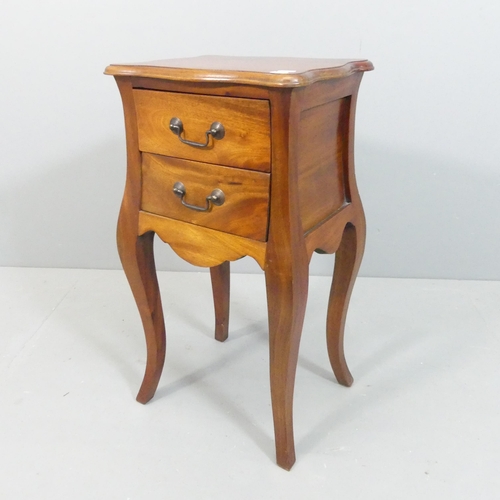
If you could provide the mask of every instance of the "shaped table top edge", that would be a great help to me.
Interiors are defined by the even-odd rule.
[[[361,59],[323,59],[301,58],[243,57],[219,56],[201,56],[189,58],[164,60],[133,64],[111,64],[105,70],[105,74],[114,76],[141,77],[179,81],[220,83],[256,85],[270,87],[297,87],[306,86],[319,81],[346,77],[358,72],[371,71],[374,67],[370,61]]]

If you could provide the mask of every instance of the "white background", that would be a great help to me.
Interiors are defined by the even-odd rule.
[[[0,229],[0,266],[120,268],[114,241],[116,219],[125,179],[125,147],[121,102],[113,78],[101,75],[107,64],[209,54],[320,57],[367,57],[377,68],[363,78],[358,105],[356,147],[357,176],[368,219],[368,241],[361,275],[369,276],[500,279],[499,156],[500,72],[497,60],[500,41],[500,2],[492,0],[431,1],[409,2],[398,0],[292,1],[126,1],[122,0],[50,1],[2,0],[0,7]],[[165,246],[158,250],[158,268],[169,270],[193,269]],[[311,273],[331,274],[333,256],[314,256]],[[252,272],[258,268],[249,258],[234,264],[233,270]]]

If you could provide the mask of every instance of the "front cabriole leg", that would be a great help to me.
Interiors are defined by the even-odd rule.
[[[154,233],[150,231],[139,236],[139,216],[141,201],[141,154],[138,146],[136,117],[131,80],[125,77],[116,77],[124,108],[127,143],[127,174],[124,194],[119,216],[117,232],[117,241],[120,258],[140,314],[146,338],[147,350],[147,362],[145,375],[136,400],[144,404],[154,396],[162,371],[165,357],[166,342],[163,313],[154,260],[153,247]]]
[[[308,259],[298,207],[297,140],[297,131],[299,115],[296,94],[291,89],[272,92],[271,97],[272,143],[272,178],[269,234],[266,253],[265,269],[269,322],[271,395],[275,433],[276,455],[278,465],[289,471],[295,462],[295,455],[293,425],[293,395],[300,340],[307,298],[308,282]]]

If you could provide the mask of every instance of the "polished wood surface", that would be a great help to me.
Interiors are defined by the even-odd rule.
[[[144,63],[124,64],[114,64],[107,67],[105,73],[109,75],[120,76],[130,76],[193,82],[215,82],[236,83],[277,87],[297,87],[309,85],[317,81],[343,78],[357,72],[369,71],[373,69],[371,62],[363,59],[327,59],[270,57],[198,56],[198,57],[153,61]]]
[[[136,400],[144,404],[152,398],[156,390],[162,371],[165,359],[166,339],[163,312],[156,273],[153,250],[153,232],[146,232],[138,234],[141,194],[141,157],[138,146],[136,117],[135,113],[132,86],[128,79],[116,78],[123,102],[127,143],[127,172],[125,190],[118,221],[117,234],[118,250],[122,265],[139,310],[146,338],[147,350],[147,361],[145,375]]]
[[[295,461],[295,454],[293,424],[293,394],[299,346],[307,298],[308,282],[308,260],[300,218],[298,191],[297,151],[298,115],[296,108],[296,96],[291,92],[275,92],[271,97],[273,140],[273,166],[269,240],[267,246],[265,272],[268,306],[269,328],[271,393],[276,443],[276,452],[277,464],[289,471]]]
[[[303,230],[307,231],[336,211],[345,204],[344,179],[344,169],[343,160],[344,156],[342,135],[343,131],[339,123],[339,116],[341,108],[349,105],[346,98],[329,102],[303,111],[300,116],[299,129],[299,157],[298,161],[299,179],[299,204]]]
[[[348,387],[352,385],[353,378],[348,368],[344,353],[344,330],[349,300],[364,251],[365,235],[365,224],[354,225],[349,223],[344,230],[340,245],[336,252],[334,272],[328,306],[327,325],[327,345],[330,362],[335,375],[339,383]]]
[[[215,317],[215,339],[221,342],[225,341],[228,337],[230,301],[230,262],[226,261],[219,265],[210,268],[211,277],[214,301]]]
[[[214,81],[208,82],[196,82],[155,79],[143,77],[131,77],[130,80],[134,89],[151,90],[157,90],[169,92],[174,92],[186,94],[204,95],[228,97],[233,97],[249,99],[256,99],[269,101],[269,87],[255,86],[244,84],[221,82]]]
[[[248,238],[265,241],[267,237],[270,174],[183,160],[144,153],[142,163],[142,202],[141,207],[144,211],[184,221]],[[174,193],[172,187],[178,181],[182,182],[186,189],[185,202],[198,206],[205,206],[207,196],[215,189],[221,189],[226,197],[222,206],[213,206],[206,212],[196,211],[182,205],[181,201]]]
[[[137,231],[141,235],[151,231],[157,234],[164,242],[169,244],[176,253],[182,258],[193,265],[203,267],[211,267],[219,265],[226,261],[234,261],[246,256],[253,257],[263,270],[265,263],[266,243],[250,239],[173,219],[156,215],[141,211],[139,215],[138,227]]]
[[[148,152],[211,163],[269,172],[270,168],[270,141],[269,102],[264,100],[205,96],[168,92],[141,90],[133,90],[137,116],[140,151]],[[177,136],[172,133],[169,127],[170,120],[174,117],[180,118],[183,123],[185,139],[197,142],[205,142],[205,133],[214,121],[224,124],[225,136],[219,140],[211,138],[208,147],[198,148],[182,143]]]
[[[153,235],[157,235],[181,257],[192,264],[210,268],[215,310],[215,338],[221,342],[228,337],[229,309],[229,262],[247,255],[255,259],[265,271],[269,325],[271,395],[278,465],[289,471],[295,461],[293,422],[293,394],[300,340],[307,298],[309,261],[313,252],[337,253],[327,313],[326,342],[331,365],[339,384],[350,386],[353,380],[344,356],[344,329],[350,297],[363,254],[366,230],[364,214],[354,175],[354,123],[357,94],[363,71],[373,69],[369,61],[345,61],[261,59],[257,61],[235,58],[206,58],[141,65],[107,67],[107,73],[115,75],[122,95],[125,113],[128,157],[127,180],[118,226],[118,240],[120,255],[144,324],[148,353],[146,374],[137,400],[145,402],[153,396],[160,376],[165,354],[165,335],[152,249]],[[171,97],[164,98],[167,93],[176,93],[179,114],[185,107],[193,124],[203,114],[204,122],[221,108],[237,115],[234,105],[225,102],[234,99],[247,101],[238,119],[244,131],[256,112],[267,123],[265,144],[267,159],[253,162],[251,148],[240,158],[233,150],[222,156],[210,157],[217,145],[200,149],[200,157],[190,157],[175,144],[158,150],[165,134],[177,139],[168,129]],[[213,188],[218,187],[228,192],[227,204],[203,214],[191,214],[172,193],[172,184],[178,179],[186,185],[190,203],[199,204]],[[196,105],[190,103],[205,102],[198,115]],[[259,172],[264,162],[269,173]]]

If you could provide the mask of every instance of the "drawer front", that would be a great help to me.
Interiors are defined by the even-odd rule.
[[[137,116],[139,147],[141,151],[216,164],[266,172],[270,172],[270,110],[268,101],[263,100],[176,93],[171,92],[133,89]],[[213,122],[222,123],[224,130],[224,137],[218,140],[210,136],[206,147],[196,147],[182,143],[179,137],[170,130],[170,122],[173,117],[181,120],[183,130],[181,137],[186,140],[204,144],[207,132]]]
[[[144,211],[241,236],[265,242],[267,237],[270,174],[239,169],[144,153],[142,163],[142,196],[141,207]],[[209,211],[197,211],[183,205],[181,199],[173,192],[173,185],[180,181],[185,187],[184,203],[200,207],[206,207],[206,197],[216,189],[223,190],[225,201],[220,207],[210,203]]]

